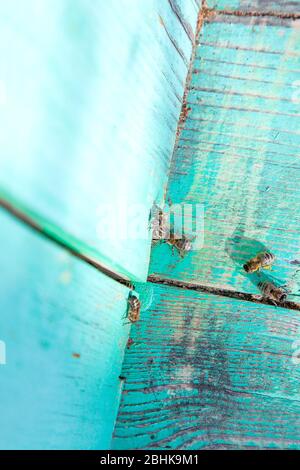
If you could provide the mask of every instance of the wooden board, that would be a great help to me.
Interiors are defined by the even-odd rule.
[[[175,288],[148,285],[154,302],[131,332],[133,343],[126,353],[122,374],[126,377],[113,443],[115,449],[259,449],[263,448],[290,449],[300,449],[300,400],[299,389],[300,365],[293,362],[299,352],[300,336],[300,315],[294,312],[213,295],[202,294]]]
[[[148,270],[150,246],[150,235],[148,228],[149,211],[154,201],[160,202],[164,191],[191,53],[199,6],[196,0],[114,0],[97,2],[90,0],[44,0],[41,6],[34,0],[23,2],[13,0],[0,5],[1,30],[0,99],[1,152],[0,167],[0,186],[5,194],[10,193],[32,212],[37,212],[58,230],[77,238],[89,249],[96,251],[99,262],[109,260],[110,268],[134,279],[145,280]]]
[[[0,412],[1,418],[0,449],[109,449],[123,382],[119,378],[129,327],[125,320],[127,305],[128,289],[113,281],[30,230],[0,211],[0,257],[1,271],[0,302],[0,345],[6,348],[6,365],[3,365],[3,351],[0,347]]]
[[[299,226],[300,194],[299,190],[300,168],[299,160],[300,138],[299,124],[300,56],[300,32],[298,22],[273,17],[255,18],[218,15],[208,18],[202,30],[193,70],[193,76],[187,99],[187,105],[191,108],[183,127],[172,164],[168,193],[172,203],[204,204],[204,244],[202,249],[192,251],[183,260],[165,244],[153,246],[150,273],[164,277],[258,294],[257,284],[262,278],[244,273],[243,264],[258,252],[269,250],[277,256],[275,267],[263,277],[286,287],[293,294],[298,295],[300,287],[300,263]]]

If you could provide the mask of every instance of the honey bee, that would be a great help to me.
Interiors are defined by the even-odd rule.
[[[257,254],[254,258],[250,259],[243,267],[246,272],[248,273],[252,273],[262,269],[260,268],[269,269],[273,263],[275,259],[275,255],[269,252],[264,252]]]
[[[178,251],[180,256],[183,258],[185,254],[191,250],[192,246],[192,240],[190,239],[184,235],[183,234],[181,238],[176,238],[175,234],[170,234],[170,238],[167,241],[168,244],[172,246],[172,248],[173,252],[175,247]]]
[[[172,252],[176,247],[182,259],[186,253],[192,249],[192,242],[195,237],[191,239],[184,235],[180,236],[176,236],[174,233],[174,229],[170,227],[170,214],[162,209],[156,204],[154,204],[151,210],[150,215],[150,221],[149,225],[152,230],[152,243],[154,244],[159,242],[162,243],[166,243],[172,246]]]
[[[260,289],[264,297],[272,301],[273,301],[276,305],[278,301],[280,303],[285,301],[287,297],[287,294],[284,289],[281,288],[276,286],[270,282],[265,281],[259,283],[258,286]]]
[[[155,204],[154,203],[153,209],[152,207],[150,218],[151,216],[150,225],[151,229],[152,227],[152,237],[154,241],[164,240],[167,236],[169,228],[169,219],[168,214],[164,213],[164,212],[160,207]]]
[[[127,316],[130,322],[134,323],[138,321],[140,317],[141,302],[140,301],[135,295],[131,294],[130,293],[128,300],[128,307]]]

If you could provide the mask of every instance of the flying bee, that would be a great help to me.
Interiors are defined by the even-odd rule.
[[[170,234],[170,236],[168,240],[167,238],[167,243],[172,246],[172,248],[173,252],[175,247],[178,251],[180,256],[183,258],[187,252],[189,252],[192,248],[192,240],[184,235],[183,234],[181,238],[177,238],[174,234]]]
[[[128,300],[128,304],[127,317],[128,318],[130,322],[134,323],[138,321],[140,317],[141,302],[140,301],[134,294],[130,293]]]
[[[287,297],[287,294],[285,290],[280,287],[275,286],[274,284],[270,282],[265,281],[259,283],[258,286],[260,289],[264,297],[274,302],[275,304],[280,303],[285,301]]]
[[[264,252],[257,254],[254,258],[250,259],[243,267],[246,272],[248,273],[252,273],[257,271],[261,269],[261,268],[266,269],[270,269],[270,268],[273,263],[275,259],[275,255],[269,252]]]

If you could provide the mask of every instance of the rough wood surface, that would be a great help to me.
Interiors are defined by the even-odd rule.
[[[5,343],[6,353],[6,365],[0,365],[0,412],[1,418],[0,449],[109,449],[123,382],[119,379],[129,328],[125,318],[127,306],[128,289],[105,276],[86,264],[71,256],[65,251],[1,212],[0,217],[0,259],[1,271],[0,300],[1,304],[0,327],[0,341]]]
[[[299,117],[299,70],[300,48],[298,22],[278,16],[261,17],[217,14],[206,16],[197,48],[192,79],[186,99],[186,116],[182,122],[177,146],[171,168],[167,199],[173,203],[204,203],[204,247],[190,252],[182,259],[165,244],[153,245],[150,269],[151,279],[162,282],[166,279],[178,281],[181,289],[155,284],[148,287],[152,304],[133,331],[133,345],[126,353],[123,371],[126,382],[115,430],[114,446],[118,449],[134,448],[159,449],[300,449],[299,350],[300,318],[298,312],[215,295],[222,290],[258,294],[258,281],[270,280],[287,287],[290,293],[298,295],[300,286],[300,248],[298,239],[300,199],[298,184],[300,173],[298,154],[300,146]],[[277,256],[276,265],[270,273],[247,275],[242,266],[250,258],[266,248]],[[207,286],[214,295],[184,289],[186,282]]]
[[[204,207],[204,248],[188,253],[183,260],[166,245],[153,246],[150,274],[212,286],[258,294],[257,283],[261,280],[272,280],[280,285],[285,285],[291,294],[299,295],[300,283],[300,265],[299,225],[300,195],[299,189],[300,169],[299,157],[300,141],[299,121],[300,73],[300,35],[299,22],[280,18],[257,18],[219,15],[207,18],[199,39],[192,80],[187,98],[187,105],[191,108],[182,130],[172,165],[168,193],[171,203],[202,203]],[[241,266],[259,251],[270,250],[277,258],[274,269],[260,277],[247,274]]]
[[[298,352],[294,341],[300,339],[300,318],[298,313],[266,306],[168,287],[149,285],[154,302],[142,316],[141,320],[132,330],[132,343],[126,354],[122,374],[126,379],[113,442],[115,449],[221,449],[300,448],[300,400],[299,389],[300,365],[293,364],[293,356]]]

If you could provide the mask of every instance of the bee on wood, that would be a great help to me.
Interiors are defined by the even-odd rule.
[[[275,259],[275,255],[269,252],[264,252],[257,254],[254,258],[250,259],[243,267],[246,272],[248,273],[252,273],[257,271],[261,269],[261,268],[266,269],[270,269],[270,268],[273,263]]]
[[[285,290],[281,288],[276,286],[270,282],[265,281],[259,283],[258,286],[260,289],[264,297],[274,302],[275,304],[284,302],[287,298],[287,294]]]
[[[141,304],[140,300],[133,294],[130,294],[128,300],[128,304],[127,317],[129,321],[133,323],[137,322],[140,318],[140,314]]]
[[[167,241],[168,244],[172,246],[172,248],[173,252],[175,247],[178,251],[180,256],[183,258],[187,252],[189,252],[192,248],[192,240],[190,239],[184,235],[183,234],[181,238],[176,238],[174,234],[171,234],[169,239]]]
[[[154,242],[160,241],[164,239],[168,236],[169,228],[169,218],[168,214],[163,211],[160,207],[155,204],[154,205],[151,211],[150,218],[150,228],[152,228],[152,237]]]
[[[197,237],[189,238],[186,235],[178,236],[174,233],[174,228],[170,226],[170,214],[162,209],[156,204],[154,204],[151,210],[150,217],[150,221],[149,225],[152,229],[152,243],[166,243],[172,246],[172,252],[176,248],[183,259],[184,255],[192,249],[192,241]]]

